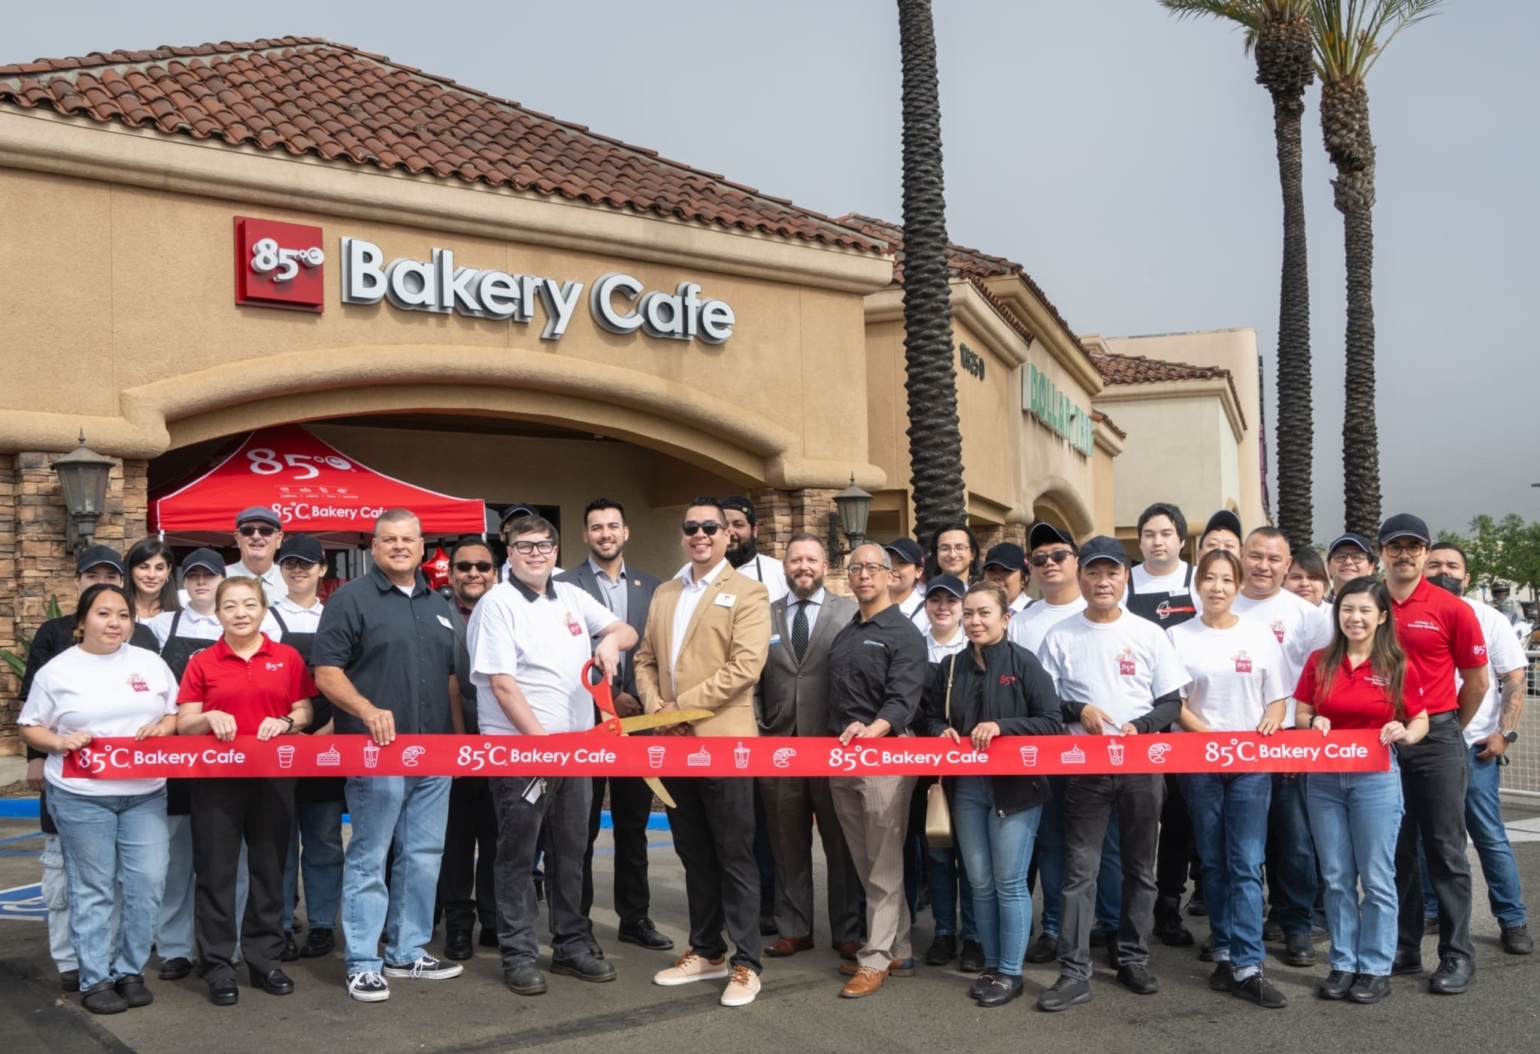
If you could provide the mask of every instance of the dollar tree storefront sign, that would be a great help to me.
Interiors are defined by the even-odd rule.
[[[1090,457],[1093,450],[1093,422],[1089,411],[1073,402],[1068,396],[1064,395],[1048,377],[1029,364],[1023,374],[1023,408],[1043,424],[1068,441],[1070,445],[1084,456]]]

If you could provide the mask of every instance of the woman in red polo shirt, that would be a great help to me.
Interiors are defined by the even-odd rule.
[[[1306,805],[1325,885],[1325,910],[1331,938],[1330,974],[1317,990],[1323,999],[1374,1003],[1386,997],[1397,943],[1398,901],[1395,880],[1395,849],[1404,807],[1400,774],[1394,750],[1388,772],[1307,774]],[[1328,736],[1333,729],[1378,729],[1382,744],[1413,745],[1427,734],[1429,724],[1419,684],[1396,637],[1386,586],[1371,578],[1359,578],[1345,584],[1335,600],[1335,631],[1331,644],[1309,657],[1295,692],[1297,726]]]
[[[268,778],[205,778],[195,782],[191,818],[195,874],[195,927],[204,976],[214,1005],[232,1005],[239,1000],[233,961],[238,944],[247,962],[253,986],[280,995],[292,993],[294,985],[279,967],[283,947],[283,875],[293,824],[294,779]],[[311,700],[317,693],[304,661],[293,647],[272,641],[259,629],[268,611],[260,579],[229,578],[216,591],[216,613],[224,632],[220,640],[191,658],[180,683],[177,729],[183,735],[213,735],[225,743],[242,734],[263,739],[302,732],[312,718]],[[234,917],[237,866],[243,838],[248,850],[249,895],[243,921]]]

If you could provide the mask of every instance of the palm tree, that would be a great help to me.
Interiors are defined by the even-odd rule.
[[[902,70],[904,277],[903,293],[912,492],[916,518],[915,535],[924,546],[941,524],[962,521],[966,511],[953,349],[936,53],[930,0],[898,0]]]
[[[1364,79],[1387,45],[1402,29],[1429,16],[1442,0],[1310,0],[1308,15],[1314,38],[1316,66],[1322,82],[1321,121],[1325,147],[1338,175],[1333,182],[1335,207],[1343,214],[1347,281],[1346,398],[1343,426],[1344,486],[1347,530],[1373,537],[1382,515],[1376,416],[1375,341],[1372,292],[1373,239],[1372,210],[1375,200],[1375,150],[1370,132],[1368,98]]]
[[[1306,229],[1302,180],[1302,121],[1305,89],[1313,80],[1311,27],[1305,16],[1310,0],[1161,0],[1162,6],[1182,17],[1207,15],[1233,22],[1245,29],[1245,48],[1256,56],[1257,80],[1272,95],[1275,139],[1283,201],[1283,251],[1276,364],[1279,525],[1295,548],[1310,545],[1313,535],[1312,477],[1313,459],[1312,381]]]

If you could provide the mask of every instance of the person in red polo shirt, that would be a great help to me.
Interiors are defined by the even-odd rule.
[[[283,878],[294,815],[293,778],[209,778],[198,780],[192,797],[191,824],[195,873],[195,928],[203,972],[214,1005],[233,1005],[239,1000],[233,964],[238,944],[247,961],[253,986],[278,995],[290,994],[295,987],[279,966],[285,942]],[[312,717],[311,699],[318,694],[302,656],[291,646],[271,641],[260,629],[268,610],[260,579],[230,577],[218,586],[215,605],[224,636],[191,659],[179,685],[177,731],[184,735],[212,735],[226,743],[241,734],[266,739],[304,731]],[[235,919],[236,872],[243,838],[248,850],[249,894],[243,920]]]
[[[1474,950],[1470,933],[1472,895],[1464,811],[1469,762],[1461,729],[1474,717],[1489,687],[1488,662],[1483,632],[1471,606],[1423,579],[1431,538],[1424,520],[1402,513],[1385,520],[1378,535],[1397,637],[1421,688],[1430,724],[1427,737],[1398,751],[1406,805],[1396,849],[1396,878],[1399,901],[1398,943],[1392,971],[1396,974],[1419,975],[1422,971],[1420,945],[1424,930],[1419,844],[1421,840],[1439,907],[1439,965],[1430,980],[1429,991],[1438,994],[1462,994],[1474,980]]]

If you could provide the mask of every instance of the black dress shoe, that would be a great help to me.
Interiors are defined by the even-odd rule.
[[[1333,1001],[1345,1000],[1356,979],[1353,973],[1337,970],[1331,970],[1327,978],[1317,987],[1318,995],[1323,999]]]
[[[1415,949],[1398,949],[1394,956],[1391,971],[1391,976],[1412,976],[1419,975],[1424,971],[1419,951]]]
[[[1144,964],[1132,964],[1123,966],[1118,969],[1116,977],[1117,981],[1130,991],[1140,995],[1150,995],[1159,992],[1159,982]]]
[[[1261,973],[1250,976],[1243,981],[1237,981],[1232,984],[1230,991],[1235,995],[1265,1009],[1284,1009],[1288,1004],[1287,997],[1268,981]]]
[[[945,966],[957,955],[958,944],[956,938],[951,935],[940,935],[935,937],[924,958],[927,966]]]
[[[1191,946],[1194,942],[1193,935],[1182,922],[1179,898],[1163,898],[1158,899],[1154,912],[1153,931],[1154,936],[1168,946]]]
[[[1515,955],[1527,955],[1532,953],[1534,949],[1534,942],[1527,931],[1527,924],[1521,924],[1517,926],[1506,927],[1501,930],[1500,941],[1505,952]]]
[[[1281,957],[1286,964],[1297,967],[1306,967],[1315,965],[1317,960],[1313,945],[1308,933],[1302,934],[1288,934],[1285,938],[1285,947]]]
[[[1206,900],[1203,892],[1200,888],[1195,891],[1187,903],[1186,911],[1189,916],[1204,917],[1209,914],[1206,904]]]
[[[986,970],[983,974],[972,983],[968,991],[969,997],[976,1000],[981,997],[995,978],[996,974],[994,972]]]
[[[1452,995],[1465,993],[1475,978],[1474,962],[1468,959],[1452,956],[1445,956],[1430,979],[1429,988],[1430,993]]]
[[[1041,933],[1028,948],[1024,958],[1027,963],[1038,964],[1043,964],[1057,960],[1058,955],[1056,935]]]
[[[635,944],[649,950],[664,951],[673,949],[675,945],[674,941],[659,932],[651,919],[644,916],[629,924],[622,924],[617,931],[620,941]]]
[[[144,983],[143,975],[133,974],[120,977],[115,983],[115,989],[130,1008],[135,1008],[147,1006],[153,1003],[153,996]]]
[[[482,947],[491,948],[499,948],[499,942],[497,930],[495,925],[482,924],[478,939],[478,945]]]
[[[990,984],[978,998],[978,1005],[983,1008],[991,1008],[1005,1005],[1020,996],[1024,989],[1023,978],[1019,975],[998,974],[994,977]]]
[[[961,950],[958,970],[964,973],[977,973],[983,971],[986,966],[986,957],[980,941],[965,940]]]
[[[594,983],[613,981],[617,975],[613,964],[589,954],[580,953],[573,956],[560,959],[553,957],[551,971],[557,974],[575,977],[582,980]]]
[[[225,1006],[234,1005],[238,1002],[239,990],[234,978],[225,978],[218,980],[210,981],[208,985],[211,1004],[218,1006]]]
[[[188,959],[184,957],[175,957],[163,961],[157,974],[160,980],[177,980],[188,976],[193,972],[194,964]]]
[[[283,947],[280,953],[279,959],[283,962],[288,962],[297,961],[301,956],[301,952],[299,947],[293,937],[292,933],[286,933]]]
[[[1270,920],[1265,920],[1263,930],[1263,940],[1267,943],[1282,943],[1285,939],[1285,935],[1280,923]]]
[[[314,958],[323,957],[331,954],[335,947],[335,939],[333,930],[326,928],[312,928],[307,934],[306,942],[300,953],[302,958]]]
[[[1206,937],[1199,947],[1198,956],[1199,961],[1206,962],[1214,962],[1213,936]]]
[[[285,995],[292,994],[295,986],[292,980],[279,968],[263,974],[254,969],[250,973],[250,979],[252,987],[260,989],[274,995]]]
[[[79,970],[70,970],[61,972],[60,977],[60,983],[62,991],[68,993],[79,992]]]
[[[1093,999],[1089,982],[1062,976],[1039,996],[1037,1003],[1038,1009],[1047,1012],[1056,1012],[1064,1010],[1071,1006],[1087,1003]]]
[[[545,977],[533,962],[526,962],[504,971],[504,980],[507,987],[515,993],[524,996],[533,996],[547,992],[547,983]]]
[[[1349,1000],[1362,1004],[1370,1004],[1379,1002],[1391,993],[1390,978],[1387,976],[1360,974],[1346,995]]]
[[[1216,963],[1215,968],[1208,980],[1208,985],[1211,990],[1218,992],[1229,992],[1235,979],[1234,968],[1230,961],[1226,960]]]
[[[758,928],[761,936],[773,936],[778,935],[779,930],[774,918],[773,914],[763,914],[759,915]]]
[[[472,958],[473,952],[471,934],[470,930],[449,930],[446,934],[444,946],[445,957],[450,960],[460,961]]]

